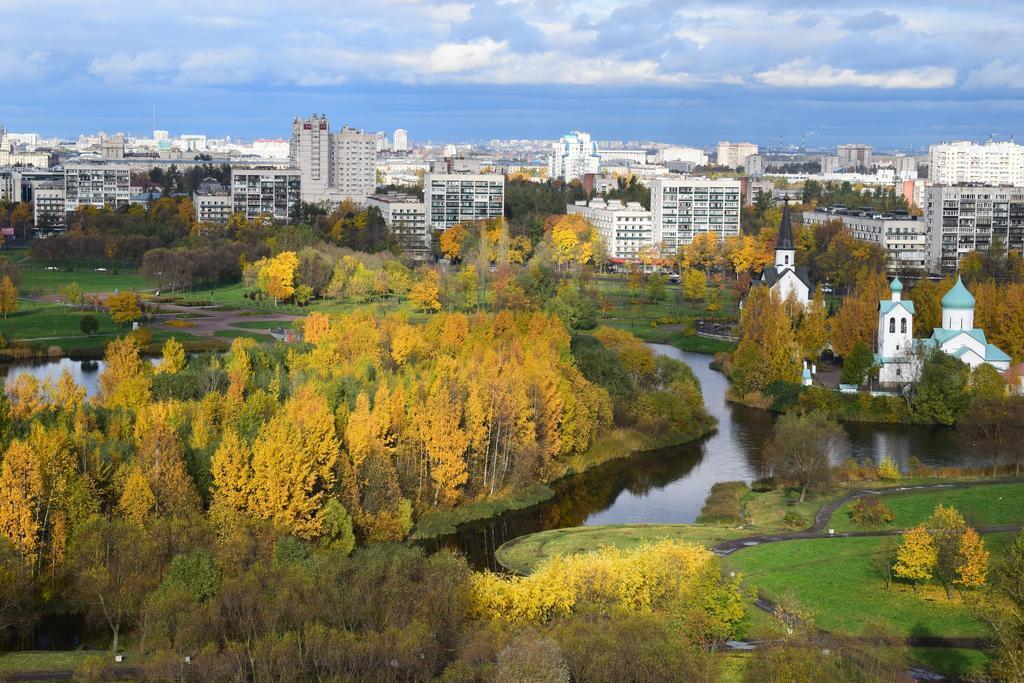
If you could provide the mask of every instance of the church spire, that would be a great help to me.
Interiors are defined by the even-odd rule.
[[[793,236],[789,208],[787,200],[784,206],[781,220],[776,242],[776,250],[794,250]]]

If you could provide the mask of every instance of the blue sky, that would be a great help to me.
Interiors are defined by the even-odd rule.
[[[188,0],[0,0],[5,27],[0,45],[0,70],[6,85],[0,104],[0,121],[12,130],[64,135],[99,130],[147,133],[155,105],[159,126],[176,134],[191,132],[248,137],[288,135],[292,116],[323,110],[335,121],[374,130],[406,127],[414,140],[465,140],[497,138],[552,138],[571,128],[588,130],[599,139],[653,139],[702,145],[728,139],[824,145],[860,140],[884,147],[922,145],[942,139],[1018,135],[1024,109],[1024,4],[1005,2],[830,2],[762,0],[675,1],[405,0],[192,1]]]

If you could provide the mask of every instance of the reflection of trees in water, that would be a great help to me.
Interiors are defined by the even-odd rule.
[[[642,495],[654,488],[663,487],[687,475],[702,458],[703,444],[689,444],[681,448],[665,450],[610,462],[581,474],[566,478],[554,484],[555,496],[549,500],[525,510],[509,512],[497,518],[464,525],[453,535],[422,545],[429,550],[445,547],[462,552],[473,566],[497,569],[493,553],[502,543],[520,536],[540,531],[581,525],[590,515],[607,509],[625,489],[635,495]]]

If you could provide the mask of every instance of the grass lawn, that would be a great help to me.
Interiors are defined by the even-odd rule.
[[[250,330],[261,330],[274,329],[282,327],[286,329],[291,328],[291,321],[278,321],[265,320],[261,321],[245,321],[232,323],[231,327]]]
[[[984,526],[1024,522],[1024,483],[1009,483],[962,489],[938,490],[885,495],[880,499],[891,508],[894,514],[894,521],[890,528],[903,529],[911,527],[929,518],[937,504],[956,507],[971,526]],[[846,531],[858,529],[850,520],[850,502],[840,507],[833,515],[830,526],[838,531]]]
[[[111,320],[106,311],[75,311],[61,305],[21,300],[17,311],[0,320],[0,331],[10,340],[32,339],[42,337],[81,337],[80,322],[84,316],[90,315],[96,318],[99,323],[99,334],[112,334],[123,332],[125,328],[118,328]]]
[[[747,535],[745,531],[720,527],[696,525],[648,525],[627,525],[588,526],[549,530],[517,538],[502,545],[495,553],[497,561],[503,566],[517,573],[528,574],[542,561],[555,556],[576,554],[594,551],[604,547],[629,548],[645,543],[669,539],[712,545],[722,541]]]
[[[239,330],[227,329],[216,331],[212,336],[227,339],[232,339],[242,337],[253,339],[260,343],[267,343],[271,344],[275,342],[275,338],[268,334],[262,334],[246,330]]]
[[[959,648],[911,648],[909,654],[910,663],[939,672],[958,680],[981,680],[991,659],[987,651]]]
[[[86,659],[96,656],[103,656],[112,668],[134,667],[139,665],[137,658],[130,655],[125,656],[125,661],[120,664],[115,663],[108,650],[76,650],[72,651],[24,651],[5,653],[0,654],[0,674],[9,673],[22,673],[51,672],[77,669]]]
[[[886,543],[898,542],[898,539],[863,537],[859,538],[832,538],[788,541],[749,547],[722,558],[723,569],[743,572],[746,584],[772,600],[792,599],[813,615],[818,626],[827,630],[854,635],[862,633],[871,623],[882,623],[895,635],[948,636],[985,636],[988,630],[958,598],[948,602],[941,588],[928,586],[915,593],[908,585],[897,584],[887,591],[882,575],[874,563]],[[996,560],[1014,534],[990,534],[985,536],[986,545]]]
[[[28,264],[21,266],[19,290],[22,295],[31,294],[56,294],[61,286],[75,281],[85,293],[111,292],[115,290],[150,289],[154,286],[145,280],[133,269],[120,269],[116,273],[112,270],[97,272],[93,269],[73,271],[47,270],[37,265]]]

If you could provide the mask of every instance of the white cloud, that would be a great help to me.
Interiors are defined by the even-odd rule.
[[[132,81],[147,73],[165,72],[172,68],[172,60],[168,54],[160,50],[154,50],[138,53],[133,55],[121,52],[94,58],[88,67],[88,72],[107,82],[115,83]]]
[[[34,51],[21,53],[10,50],[0,50],[0,73],[4,74],[5,80],[18,81],[29,81],[41,78],[49,68],[49,53],[41,51]]]
[[[964,82],[964,87],[970,89],[1003,88],[1024,88],[1024,68],[1019,64],[1013,64],[1007,63],[1000,59],[996,59],[975,70],[971,71]]]
[[[491,65],[498,56],[507,55],[508,43],[495,41],[488,37],[466,43],[445,43],[440,45],[429,54],[425,63],[420,68],[428,73],[458,73],[482,68]]]
[[[240,47],[239,48],[217,49],[196,52],[186,57],[179,68],[178,81],[186,84],[209,85],[222,85],[248,82],[254,79],[259,72],[260,66],[259,54],[254,48]]]
[[[928,66],[876,72],[864,72],[848,68],[838,69],[828,65],[813,66],[809,59],[797,59],[755,74],[756,80],[766,85],[781,87],[808,88],[849,87],[891,89],[931,89],[949,87],[956,83],[956,71],[951,68]]]
[[[695,30],[682,28],[674,33],[675,37],[695,43],[700,50],[703,50],[713,39],[708,35]]]

